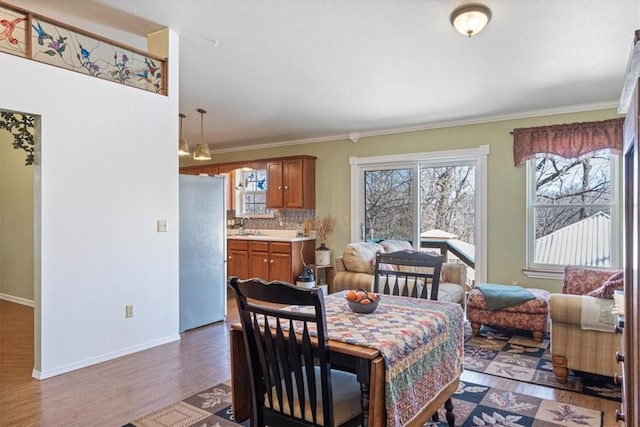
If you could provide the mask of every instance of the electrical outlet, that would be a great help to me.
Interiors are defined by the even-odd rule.
[[[133,305],[126,305],[125,308],[125,316],[126,318],[130,318],[134,316],[133,309]]]
[[[344,216],[343,219],[343,225],[349,225],[349,216]]]
[[[157,232],[167,232],[168,230],[168,225],[167,220],[158,220],[157,223]]]

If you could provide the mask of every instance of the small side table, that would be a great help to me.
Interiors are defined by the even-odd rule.
[[[321,280],[324,280],[328,287],[328,293],[333,293],[333,281],[335,274],[335,269],[333,264],[325,265],[319,265],[311,264],[310,266],[313,270],[316,279],[316,283],[318,286],[321,282]]]

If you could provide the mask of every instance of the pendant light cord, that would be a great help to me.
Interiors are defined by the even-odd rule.
[[[203,144],[204,144],[203,133],[203,120],[204,114],[208,113],[203,109],[199,108],[197,110],[201,115],[201,138],[200,142]]]

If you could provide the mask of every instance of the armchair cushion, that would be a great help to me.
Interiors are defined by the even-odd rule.
[[[615,273],[620,272],[622,270],[604,269],[600,269],[581,266],[566,266],[564,272],[564,280],[562,292],[564,294],[585,295],[599,287]]]
[[[601,286],[586,294],[589,296],[600,298],[613,299],[614,290],[622,290],[624,285],[624,276],[622,270],[614,274],[607,279]]]
[[[412,245],[408,241],[404,240],[397,240],[389,239],[381,242],[380,241],[380,245],[384,248],[384,253],[389,253],[404,250],[413,250]]]
[[[374,266],[371,261],[376,259],[375,258],[377,252],[384,252],[384,248],[380,244],[364,242],[357,242],[353,243],[349,243],[346,247],[343,254],[343,262],[347,271],[374,275]]]

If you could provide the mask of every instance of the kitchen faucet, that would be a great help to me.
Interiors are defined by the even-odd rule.
[[[249,217],[245,216],[241,219],[240,224],[240,234],[244,234],[249,232],[249,227],[245,228],[245,222],[246,220],[247,226],[250,224],[248,224],[250,220]]]

